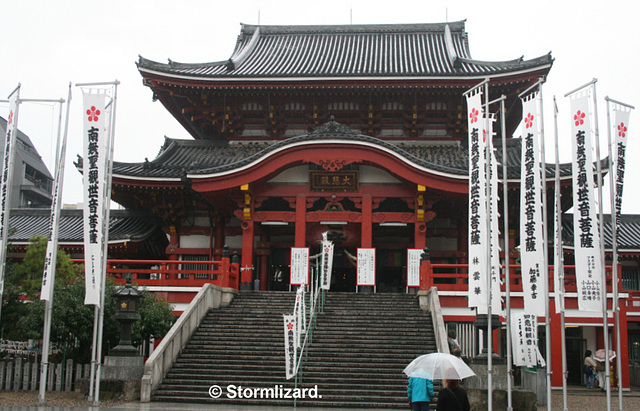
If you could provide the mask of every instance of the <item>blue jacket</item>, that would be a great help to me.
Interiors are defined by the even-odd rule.
[[[434,396],[433,382],[431,379],[427,379],[415,377],[410,377],[408,381],[407,392],[408,397],[411,402],[430,402],[432,397]]]

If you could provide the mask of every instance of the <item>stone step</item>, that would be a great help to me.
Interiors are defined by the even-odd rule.
[[[325,296],[324,312],[318,314],[313,334],[313,342],[308,348],[307,359],[302,368],[303,382],[300,387],[317,387],[322,398],[296,400],[296,406],[349,408],[354,407],[397,409],[406,408],[406,377],[402,372],[405,366],[417,356],[435,350],[435,339],[432,331],[431,318],[420,310],[415,296],[396,294],[330,293]],[[293,400],[266,398],[211,398],[207,392],[213,383],[222,386],[232,384],[252,388],[265,388],[279,384],[283,387],[293,387],[292,380],[285,381],[283,313],[292,313],[296,294],[292,292],[266,293],[241,292],[227,308],[209,312],[153,396],[153,401],[203,402],[214,406],[218,404],[292,406]]]

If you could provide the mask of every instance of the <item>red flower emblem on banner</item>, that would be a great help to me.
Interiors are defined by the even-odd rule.
[[[287,327],[289,330],[293,329],[294,326],[293,323],[289,323],[288,322]]]
[[[525,128],[529,128],[532,127],[533,123],[534,116],[530,113],[528,113],[525,119]]]
[[[8,117],[8,126],[12,125],[13,121],[13,115],[14,115],[13,111],[11,111]]]
[[[584,124],[585,113],[578,110],[576,114],[574,117],[575,125],[578,126]]]
[[[97,122],[99,117],[101,113],[99,109],[98,111],[95,106],[91,106],[91,108],[86,111],[86,112],[88,116],[88,121],[93,121]]]
[[[618,126],[618,135],[623,138],[626,136],[627,127],[625,126],[623,122],[621,122]]]
[[[475,108],[473,108],[470,114],[471,123],[475,123],[478,119],[478,115],[479,113],[477,109]]]

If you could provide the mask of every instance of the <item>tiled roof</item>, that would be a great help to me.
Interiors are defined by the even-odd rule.
[[[619,251],[636,252],[640,252],[640,215],[622,215],[618,225],[617,236],[617,247]],[[564,247],[574,248],[573,214],[565,214],[562,221],[563,229],[563,241]],[[611,220],[611,215],[603,215],[604,224],[603,231],[605,241],[605,248],[609,250],[612,248],[613,239]]]
[[[48,237],[50,224],[50,209],[33,209],[12,209],[9,222],[10,232],[9,243],[25,243],[35,236]],[[138,241],[146,240],[157,228],[157,224],[139,214],[124,210],[111,210],[110,215],[109,242]],[[82,213],[82,209],[62,209],[59,230],[59,243],[82,243],[84,238]]]
[[[113,172],[116,176],[178,179],[187,175],[203,175],[231,171],[247,165],[276,150],[281,150],[296,144],[321,140],[342,140],[346,142],[363,143],[386,150],[390,150],[409,161],[421,166],[438,172],[455,176],[466,176],[468,172],[468,149],[459,145],[414,145],[407,143],[398,145],[376,138],[359,134],[345,126],[335,122],[329,122],[310,133],[272,143],[260,143],[229,146],[210,141],[175,140],[167,138],[161,152],[156,159],[142,163],[126,163],[114,162]],[[520,139],[508,139],[507,144],[509,179],[518,179],[520,174]],[[565,177],[570,176],[571,170],[570,164],[562,164],[561,169],[561,176]],[[496,158],[499,162],[502,158],[501,143],[497,140]],[[547,178],[554,178],[554,166],[547,166]],[[503,171],[499,168],[500,176]]]
[[[166,74],[182,78],[221,79],[229,78],[310,77],[381,77],[491,76],[550,66],[553,60],[550,54],[529,60],[519,58],[508,61],[480,61],[471,58],[464,21],[448,23],[420,24],[274,26],[242,24],[241,31],[231,57],[225,61],[192,64],[170,61],[166,64],[156,62],[140,57],[138,64],[139,70]]]

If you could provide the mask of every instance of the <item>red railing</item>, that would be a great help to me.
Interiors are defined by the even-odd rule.
[[[624,293],[628,293],[630,295],[627,299],[627,312],[633,312],[637,313],[640,312],[640,291],[629,291],[625,290]]]
[[[223,258],[219,261],[190,261],[168,260],[107,260],[107,274],[114,278],[117,283],[122,284],[126,283],[126,276],[130,273],[133,283],[143,286],[167,286],[190,287],[201,287],[208,282],[221,287],[239,288],[239,264],[230,262],[230,258]],[[195,265],[207,268],[205,269],[191,269]],[[83,263],[83,260],[72,260],[78,263]]]
[[[468,264],[433,264],[427,263],[423,280],[427,289],[435,285],[439,291],[467,291],[468,287]],[[522,278],[520,273],[521,265],[510,265],[510,290],[514,292],[522,292]],[[564,278],[565,292],[577,292],[575,270],[575,266],[565,266],[565,274]],[[611,278],[612,266],[606,266],[607,278],[607,292],[612,292],[611,283]],[[553,278],[553,266],[549,266],[549,289],[552,293],[555,290]],[[506,287],[504,274],[502,274],[502,292]],[[618,275],[619,277],[621,272],[619,268]],[[637,295],[640,300],[640,293]]]

